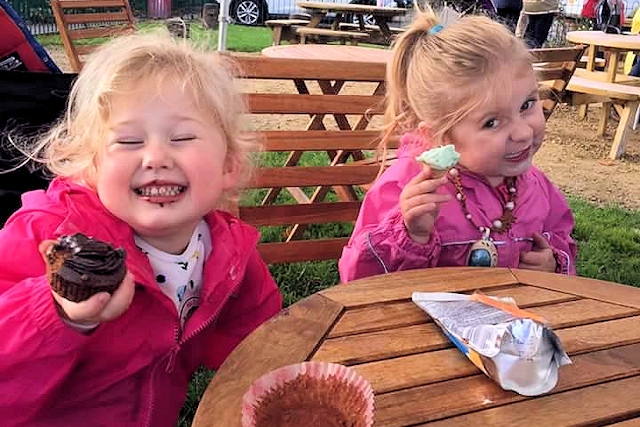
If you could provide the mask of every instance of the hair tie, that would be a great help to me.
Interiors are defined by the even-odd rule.
[[[433,35],[439,33],[443,28],[443,26],[439,24],[435,25],[428,30],[428,34],[431,35]]]

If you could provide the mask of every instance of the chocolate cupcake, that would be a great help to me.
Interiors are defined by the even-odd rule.
[[[71,236],[62,236],[46,250],[47,270],[47,275],[50,285],[56,293],[64,298],[74,302],[84,301],[96,293],[103,292],[111,293],[115,291],[126,275],[125,256],[125,251],[121,248],[116,249],[110,244],[90,238],[83,234],[78,233]]]
[[[307,362],[299,364],[286,366],[265,375],[254,382],[243,398],[242,427],[292,427],[309,426],[338,427],[370,427],[373,423],[373,392],[369,383],[359,374],[343,365],[321,362]]]

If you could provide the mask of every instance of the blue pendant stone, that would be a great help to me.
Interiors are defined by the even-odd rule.
[[[469,260],[468,265],[471,266],[487,267],[491,267],[491,255],[487,249],[479,248],[481,249],[476,249],[472,250],[469,256]]]

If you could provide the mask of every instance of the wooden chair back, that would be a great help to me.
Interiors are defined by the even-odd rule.
[[[534,58],[534,68],[536,72],[542,88],[541,95],[543,108],[546,120],[549,118],[558,103],[562,101],[565,95],[566,88],[582,56],[584,50],[584,46],[571,46],[573,47],[550,48],[532,49],[531,52]]]
[[[379,165],[359,161],[371,156],[378,145],[383,114],[385,65],[373,63],[335,62],[258,57],[240,57],[239,62],[241,70],[240,85],[247,96],[253,130],[263,137],[264,151],[261,155],[269,159],[270,164],[259,167],[249,188],[253,189],[254,202],[241,202],[238,215],[244,220],[260,228],[266,236],[269,228],[278,227],[272,232],[270,242],[260,243],[259,249],[265,261],[271,264],[316,260],[338,259],[351,231],[351,227],[357,217],[364,191],[359,187],[373,182],[381,169]],[[339,237],[320,238],[317,228],[323,224],[342,231]]]
[[[86,39],[109,38],[130,33],[135,31],[135,21],[128,0],[50,0],[51,6],[65,51],[74,72],[79,72],[82,67],[82,56],[89,53],[97,48],[98,44],[91,44],[83,43]]]

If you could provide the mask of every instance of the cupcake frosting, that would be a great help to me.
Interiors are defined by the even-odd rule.
[[[116,249],[107,243],[92,239],[79,233],[72,236],[65,236],[58,239],[51,249],[50,253],[62,255],[65,259],[56,274],[66,281],[83,284],[87,286],[98,285],[104,285],[106,280],[112,283],[121,283],[126,273],[126,268],[124,264],[125,254],[123,249]]]

